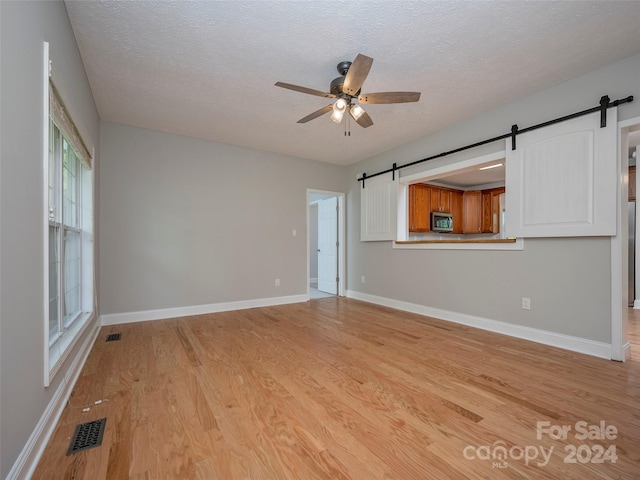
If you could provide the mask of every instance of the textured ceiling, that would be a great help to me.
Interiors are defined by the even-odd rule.
[[[104,120],[338,164],[347,165],[435,132],[459,121],[640,52],[640,1],[583,1],[445,1],[320,1],[65,1],[101,119]],[[365,105],[375,124],[365,130],[352,123],[350,137],[344,137],[345,126],[332,123],[327,115],[301,125],[296,121],[331,102],[327,99],[274,87],[276,80],[327,91],[331,80],[337,76],[336,63],[352,59],[360,52],[375,59],[362,91],[366,93],[382,91],[422,91],[420,102],[395,105]]]

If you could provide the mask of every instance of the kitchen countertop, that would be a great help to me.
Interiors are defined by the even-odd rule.
[[[426,244],[449,243],[515,243],[517,238],[494,239],[443,239],[423,240],[401,241],[396,241],[395,244]]]

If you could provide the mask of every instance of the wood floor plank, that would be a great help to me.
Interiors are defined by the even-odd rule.
[[[639,313],[630,310],[629,335],[632,345],[631,362],[612,362],[359,301],[335,297],[296,304],[107,327],[103,328],[77,381],[70,399],[34,474],[33,479],[149,480],[162,479],[230,480],[239,479],[291,480],[432,479],[579,479],[628,480],[640,478],[640,374]],[[103,417],[108,418],[102,446],[65,456],[75,425]],[[619,430],[614,438],[576,438],[578,421],[595,428],[602,422]],[[600,462],[591,461],[600,446],[615,447],[617,459]],[[537,430],[538,423],[572,430],[559,439]],[[571,448],[582,453],[575,463],[566,463]],[[109,333],[122,333],[120,341],[104,342]],[[531,455],[536,448],[536,458],[524,458],[526,448]],[[549,453],[543,465],[541,449]]]

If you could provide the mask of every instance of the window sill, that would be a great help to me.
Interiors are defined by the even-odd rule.
[[[494,239],[475,239],[440,239],[424,240],[402,241],[395,241],[393,245],[393,249],[406,249],[451,250],[524,250],[524,239],[520,238]]]
[[[72,349],[82,335],[85,330],[94,316],[93,312],[83,312],[73,323],[69,329],[64,332],[64,334],[49,347],[49,363],[50,367],[49,374],[49,382],[53,379]]]

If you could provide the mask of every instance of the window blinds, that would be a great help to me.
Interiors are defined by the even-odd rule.
[[[50,115],[54,122],[63,133],[65,137],[85,166],[90,169],[92,168],[92,156],[85,144],[54,85],[50,81],[49,84]]]

